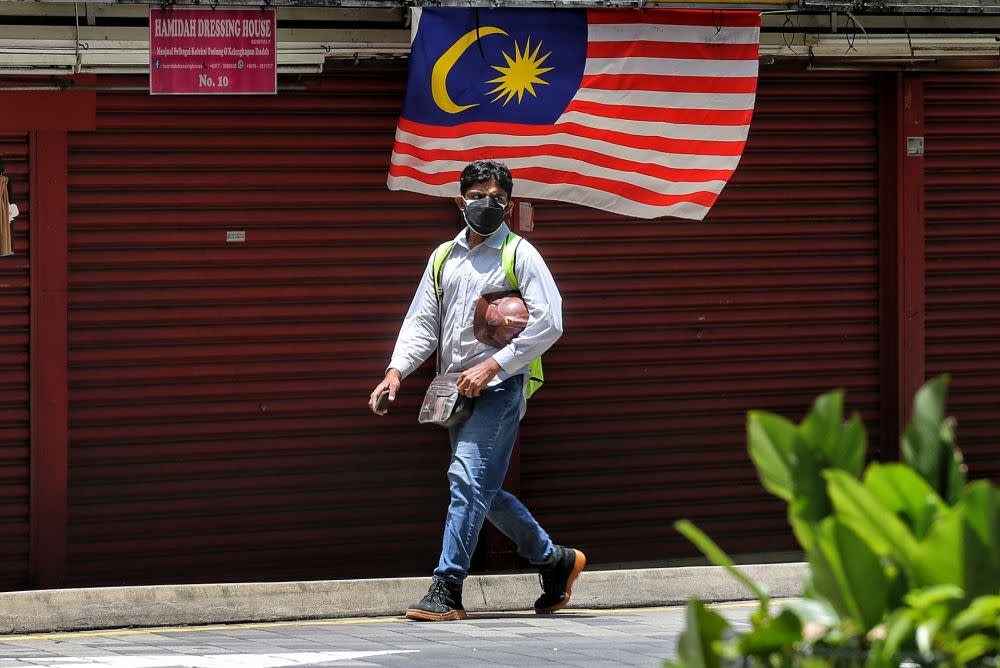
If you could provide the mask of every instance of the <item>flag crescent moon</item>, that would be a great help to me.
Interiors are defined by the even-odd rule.
[[[479,104],[458,105],[451,98],[447,90],[446,81],[448,74],[465,51],[482,36],[494,34],[508,35],[505,31],[499,28],[486,26],[478,29],[473,29],[458,39],[434,64],[431,79],[431,87],[433,99],[439,108],[448,113],[456,114]]]

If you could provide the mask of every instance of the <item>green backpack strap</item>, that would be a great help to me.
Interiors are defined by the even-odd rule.
[[[523,238],[511,231],[504,241],[501,248],[501,253],[502,265],[505,271],[508,281],[514,290],[519,290],[519,283],[515,271],[516,250]]]
[[[525,391],[525,395],[526,399],[530,399],[532,395],[540,389],[544,382],[544,373],[542,365],[542,358],[538,357],[529,364],[529,376]]]
[[[432,272],[432,278],[434,291],[440,303],[443,298],[443,288],[441,279],[444,262],[453,248],[455,241],[451,241],[445,242],[438,246],[433,255]]]
[[[519,282],[516,275],[515,268],[516,250],[523,238],[511,231],[501,246],[501,254],[502,264],[508,281],[514,290],[519,290]],[[544,381],[544,375],[541,357],[538,357],[529,364],[529,377],[524,389],[525,397],[530,398],[542,385]]]

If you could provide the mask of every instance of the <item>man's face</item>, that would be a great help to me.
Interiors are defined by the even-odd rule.
[[[465,200],[478,200],[487,197],[493,198],[497,202],[506,208],[506,216],[508,216],[512,208],[509,194],[492,179],[487,181],[475,183],[465,190],[462,197],[456,197],[456,203],[463,212],[465,208]]]

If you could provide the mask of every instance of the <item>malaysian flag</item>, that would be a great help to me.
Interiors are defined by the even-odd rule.
[[[395,138],[388,180],[389,189],[455,197],[460,171],[471,160],[490,158],[504,161],[513,171],[516,196],[565,201],[641,218],[669,216],[702,220],[737,166],[746,140],[756,94],[760,16],[758,12],[683,10],[484,9],[444,8],[415,10],[407,94]]]

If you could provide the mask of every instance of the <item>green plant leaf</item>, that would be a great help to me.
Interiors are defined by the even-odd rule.
[[[856,616],[856,606],[849,598],[851,593],[841,588],[840,582],[843,577],[837,554],[830,554],[826,548],[822,530],[816,532],[816,540],[814,545],[806,554],[811,577],[811,586],[817,596],[829,603],[839,617],[853,620]],[[833,517],[823,521],[823,525],[836,521]]]
[[[744,655],[764,656],[787,649],[793,644],[802,640],[802,624],[799,618],[790,611],[784,610],[776,618],[767,620],[767,623],[740,637],[737,644],[740,653]]]
[[[964,538],[965,531],[964,510],[960,505],[939,515],[920,544],[914,566],[911,584],[916,587],[928,587],[934,585],[953,585],[963,590],[971,575],[974,579],[975,575],[967,572],[967,558],[973,555],[974,551],[967,551]]]
[[[968,485],[962,502],[966,526],[963,538],[963,546],[965,551],[966,591],[972,597],[1000,592],[1000,490],[990,482],[983,480]]]
[[[820,522],[832,515],[833,509],[826,487],[826,482],[823,476],[824,463],[817,458],[817,452],[804,448],[800,453],[798,464],[794,472],[795,485],[795,497],[788,509],[789,519],[796,537],[805,552],[812,549],[815,542],[815,533]]]
[[[721,661],[721,653],[720,648],[723,635],[730,627],[728,622],[716,612],[705,607],[700,600],[693,598],[688,603],[686,610],[686,629],[680,634],[677,649],[681,665],[691,668],[719,668]]]
[[[788,610],[797,615],[803,624],[810,622],[829,627],[838,624],[842,618],[826,599],[801,598],[783,603],[783,609]]]
[[[908,593],[910,586],[908,579],[905,573],[895,561],[891,560],[887,560],[883,563],[886,567],[887,576],[890,580],[890,591],[889,595],[890,607],[896,609],[903,606],[905,595]]]
[[[796,433],[795,425],[781,416],[761,411],[750,411],[748,415],[747,429],[749,454],[754,463],[763,486],[773,494],[787,501],[792,501],[792,477],[793,457],[792,448]]]
[[[964,591],[959,587],[952,585],[934,585],[909,591],[904,599],[908,606],[918,611],[925,611],[939,605],[959,601],[965,596]]]
[[[809,413],[803,420],[799,427],[799,432],[803,439],[819,452],[828,463],[834,461],[842,427],[843,417],[843,390],[835,390],[819,396],[815,401]]]
[[[967,486],[966,491],[960,506],[964,512],[963,550],[964,554],[965,586],[966,592],[970,598],[1000,592],[1000,490],[988,481],[978,481]]]
[[[976,659],[996,650],[1000,647],[995,639],[989,637],[983,634],[975,634],[961,640],[954,649],[954,658],[957,664],[961,666],[969,663]]]
[[[799,517],[802,513],[802,505],[797,501],[789,505],[788,517],[795,536],[804,552],[812,549],[815,541],[815,522]]]
[[[937,454],[940,424],[944,418],[948,380],[947,376],[939,376],[920,387],[913,398],[913,409],[910,422],[907,426],[906,437],[912,434],[913,438],[904,438],[902,455],[905,463],[922,473],[933,472],[938,463]],[[937,476],[932,475],[927,480],[933,484]]]
[[[1000,595],[988,595],[975,598],[968,607],[958,613],[951,622],[952,629],[961,637],[977,631],[995,628],[1000,618]]]
[[[951,422],[946,422],[944,414],[949,379],[948,375],[941,375],[924,384],[917,393],[914,399],[912,419],[906,429],[902,445],[903,461],[917,471],[946,502],[953,504],[960,500],[964,481],[961,454],[954,445],[954,430]]]
[[[937,634],[942,625],[941,619],[934,617],[922,621],[915,627],[915,636],[917,648],[924,658],[930,659],[934,657],[935,653],[934,641]]]
[[[673,527],[690,541],[714,564],[723,568],[733,577],[754,593],[761,605],[761,608],[766,610],[770,597],[765,588],[737,569],[729,556],[708,536],[688,520],[680,520],[674,523]]]
[[[972,528],[982,537],[984,544],[988,545],[1000,556],[1000,490],[989,481],[981,480],[968,485],[964,499],[967,509],[966,518]]]
[[[872,653],[875,665],[882,667],[899,665],[894,658],[906,647],[915,647],[913,636],[916,623],[916,615],[911,609],[903,608],[896,611],[888,620],[885,638],[873,646]]]
[[[907,526],[890,510],[883,505],[870,491],[848,473],[837,470],[829,470],[824,473],[828,482],[828,489],[837,518],[867,543],[873,552],[879,555],[893,557],[908,574],[912,574],[919,549],[919,545]]]
[[[915,537],[919,539],[925,536],[935,518],[945,509],[945,503],[928,482],[912,469],[904,465],[892,463],[890,464],[872,464],[866,471],[864,480],[865,486],[881,504],[894,513],[904,515]]]
[[[942,423],[939,437],[943,445],[943,465],[945,469],[946,491],[941,495],[951,503],[956,503],[963,497],[966,484],[965,466],[962,452],[957,446],[955,435],[955,420],[947,417]]]
[[[794,668],[830,668],[830,661],[824,657],[802,657],[795,663],[790,664],[786,663],[780,664],[783,668],[787,666],[794,666]]]
[[[796,518],[811,523],[817,523],[831,514],[832,509],[822,472],[830,466],[822,452],[801,438],[796,444],[796,465],[792,471],[794,499],[790,509]]]
[[[878,556],[857,534],[832,516],[821,523],[818,530],[815,549],[807,554],[813,574],[815,591],[823,597],[843,616],[851,618],[859,630],[865,632],[881,622],[889,611],[889,593],[890,585]]]
[[[867,452],[867,435],[862,419],[856,412],[842,429],[836,454],[831,463],[860,479],[864,469],[865,459]]]

